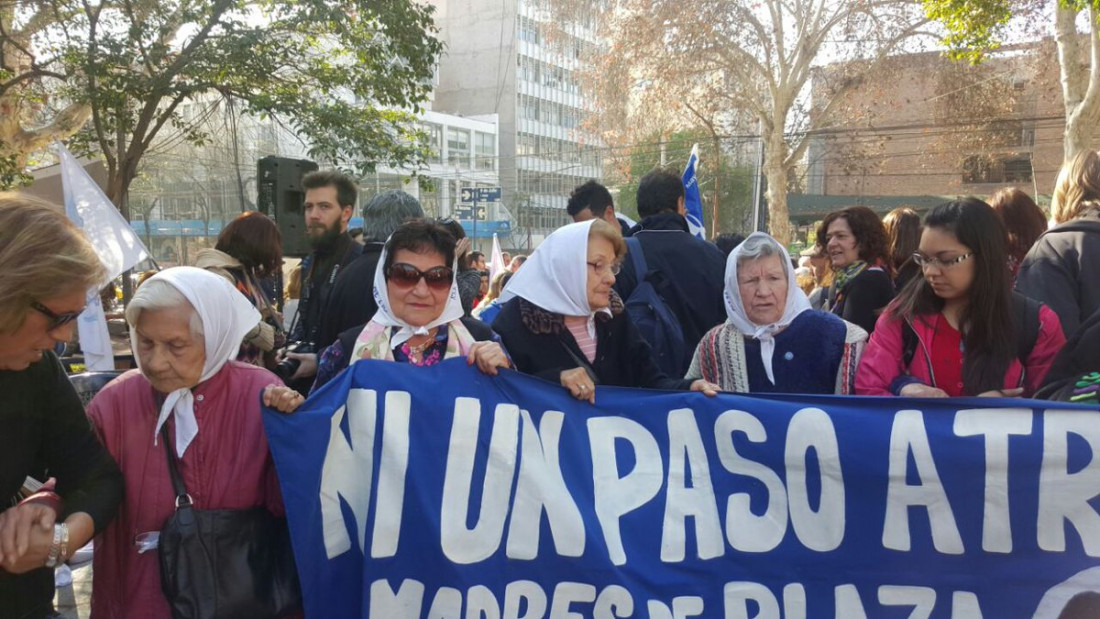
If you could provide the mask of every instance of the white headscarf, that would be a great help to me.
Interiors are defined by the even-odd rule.
[[[371,321],[386,327],[400,327],[390,338],[390,350],[401,345],[415,335],[427,335],[431,329],[458,319],[464,315],[457,283],[457,255],[452,267],[454,275],[445,307],[439,317],[423,326],[413,326],[393,315],[388,296],[388,290],[384,272],[389,249],[389,240],[380,255],[374,278],[373,294],[378,308]]]
[[[803,312],[812,309],[810,302],[803,291],[797,285],[793,267],[787,250],[773,238],[762,232],[754,232],[729,255],[726,266],[724,299],[729,323],[742,333],[760,341],[762,362],[770,382],[775,383],[772,364],[775,345],[774,336],[792,322]],[[774,245],[787,276],[787,292],[786,305],[782,315],[777,322],[766,325],[758,325],[749,319],[739,290],[737,273],[738,269],[738,260],[749,241],[762,238]]]
[[[588,267],[587,260],[589,232],[594,219],[560,227],[545,239],[528,258],[521,269],[510,279],[500,297],[499,303],[503,304],[517,296],[549,312],[566,316],[588,316],[588,335],[595,337],[594,313],[588,301],[587,288]],[[605,307],[602,311],[610,313]]]
[[[237,355],[243,338],[262,318],[247,298],[225,279],[206,270],[182,265],[162,271],[145,282],[162,281],[177,289],[189,302],[199,317],[204,329],[205,357],[200,384],[217,374],[227,362]],[[160,411],[154,432],[154,444],[163,425],[171,413],[175,415],[175,437],[177,455],[182,458],[186,449],[199,432],[193,408],[194,400],[191,388],[181,388],[167,394]],[[131,324],[130,333],[132,349],[138,350],[138,337],[135,327]],[[140,370],[141,366],[140,355],[134,355]]]

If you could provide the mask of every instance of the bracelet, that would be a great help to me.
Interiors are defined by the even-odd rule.
[[[49,548],[48,555],[44,566],[48,568],[53,568],[58,565],[61,548],[61,542],[63,534],[62,525],[55,525],[53,539]]]
[[[59,555],[58,559],[59,563],[64,563],[70,558],[69,547],[70,538],[69,535],[69,529],[67,523],[62,523],[59,525],[55,525],[55,528],[59,528],[61,531],[61,539],[59,547]]]

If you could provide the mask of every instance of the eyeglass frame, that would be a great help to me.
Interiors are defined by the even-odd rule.
[[[432,267],[425,272],[408,263],[392,263],[384,272],[385,278],[387,282],[394,281],[394,284],[403,288],[412,288],[418,285],[422,279],[430,289],[439,290],[450,289],[454,283],[455,277],[454,270],[450,267],[443,265]],[[428,273],[438,270],[446,271],[449,275],[445,285],[433,286],[433,281],[428,278]],[[395,269],[403,269],[406,267],[416,271],[417,277],[415,281],[409,280],[405,280],[400,277],[394,277]],[[442,283],[445,280],[435,280]]]
[[[59,314],[50,309],[43,304],[35,300],[30,300],[30,307],[47,317],[51,321],[46,330],[46,332],[52,332],[73,322],[83,313],[84,309],[74,312],[67,312]]]
[[[914,261],[922,270],[926,267],[934,267],[945,271],[953,268],[975,256],[978,252],[968,252],[946,261],[925,255],[915,251],[912,255]]]
[[[598,276],[609,272],[616,277],[621,271],[622,265],[618,262],[611,263],[603,266],[593,262],[586,262],[586,264],[594,269]]]

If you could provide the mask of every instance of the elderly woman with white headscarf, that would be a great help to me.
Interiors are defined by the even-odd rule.
[[[575,398],[595,403],[595,385],[693,390],[715,395],[716,387],[705,380],[686,380],[665,376],[654,362],[650,348],[625,312],[623,302],[612,289],[626,247],[619,230],[599,219],[564,226],[547,237],[510,281],[500,299],[504,307],[491,326],[500,336],[518,370],[563,385]]]
[[[402,362],[420,366],[432,365],[451,357],[463,357],[487,374],[495,375],[498,368],[512,366],[494,334],[485,324],[464,315],[455,276],[456,240],[446,227],[433,221],[414,219],[403,224],[390,236],[380,257],[374,280],[374,294],[378,309],[371,321],[341,333],[337,341],[320,353],[314,392],[351,364],[361,359],[374,359]],[[272,385],[265,393],[264,403],[283,412],[293,412],[303,399],[287,388]]]
[[[745,393],[851,393],[860,355],[869,335],[863,329],[826,312],[813,310],[805,294],[798,286],[788,253],[777,241],[765,233],[758,232],[751,235],[731,253],[727,261],[724,296],[728,320],[705,334],[696,350],[687,376],[715,382],[724,390]]]
[[[284,510],[261,419],[260,392],[279,378],[263,368],[234,361],[244,336],[256,325],[260,315],[250,302],[223,278],[200,268],[178,267],[163,271],[142,284],[125,311],[138,367],[108,384],[91,402],[87,412],[109,452],[119,463],[125,482],[125,497],[118,516],[97,539],[94,560],[92,615],[122,619],[172,616],[162,590],[155,540],[175,508],[176,495],[169,475],[166,447],[178,458],[180,472],[196,509],[244,509],[262,506],[279,517]]]

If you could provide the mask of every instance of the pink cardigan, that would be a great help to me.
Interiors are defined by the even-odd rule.
[[[171,615],[161,589],[157,551],[138,553],[133,542],[137,534],[160,530],[174,510],[174,496],[162,440],[152,444],[157,415],[151,384],[135,369],[108,384],[91,402],[87,412],[110,454],[116,459],[125,479],[125,498],[115,519],[95,541],[92,613],[98,619],[169,619]],[[260,395],[264,386],[281,381],[273,374],[257,366],[231,361],[212,377],[195,388],[195,411],[199,432],[181,459],[181,474],[197,509],[239,509],[263,505],[278,516],[283,514],[282,500],[261,420]],[[172,437],[174,426],[171,417],[167,423]]]
[[[855,388],[856,395],[875,395],[880,396],[897,395],[895,381],[900,377],[907,375],[926,385],[936,386],[929,359],[932,337],[939,321],[944,319],[940,313],[920,317],[911,323],[918,340],[917,349],[908,368],[903,366],[903,350],[902,321],[894,319],[890,313],[884,312],[877,320],[875,329],[864,351],[856,377]],[[1057,316],[1047,305],[1042,305],[1039,312],[1040,330],[1036,342],[1027,360],[1024,378],[1024,397],[1031,397],[1041,384],[1057,354],[1066,342]],[[1025,368],[1014,358],[1005,375],[1004,388],[1019,387],[1021,373]]]

